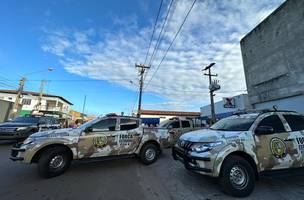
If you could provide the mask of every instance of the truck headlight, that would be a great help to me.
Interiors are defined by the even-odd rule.
[[[194,151],[198,153],[206,152],[209,151],[215,147],[220,145],[224,142],[218,141],[217,142],[203,143],[196,143],[191,146],[192,151]]]
[[[20,127],[16,129],[16,131],[20,131],[25,130],[29,127]]]

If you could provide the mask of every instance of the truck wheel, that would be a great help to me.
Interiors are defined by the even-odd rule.
[[[158,157],[158,150],[157,146],[151,143],[147,143],[149,144],[145,144],[141,149],[140,154],[140,158],[143,163],[147,165],[154,163],[156,161]]]
[[[67,151],[64,147],[55,147],[47,149],[46,150],[42,152],[38,161],[38,169],[40,176],[45,178],[49,178],[61,175],[62,174],[69,168],[71,161],[71,157]]]
[[[226,160],[224,161],[221,172],[220,179],[221,185],[224,192],[230,195],[237,197],[245,197],[251,194],[255,186],[255,173],[253,168],[248,161],[247,162],[244,158],[237,156],[231,156]]]

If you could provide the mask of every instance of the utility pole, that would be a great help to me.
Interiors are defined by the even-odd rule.
[[[86,102],[86,94],[84,97],[83,107],[82,112],[82,120],[84,120],[84,113]]]
[[[19,80],[19,86],[17,95],[14,103],[13,108],[11,111],[10,116],[9,118],[12,119],[14,119],[16,116],[18,109],[21,97],[24,87],[24,85],[26,80],[23,76],[23,78]]]
[[[39,112],[41,109],[41,102],[42,100],[44,87],[46,82],[45,80],[41,80],[40,87],[39,95],[38,98],[38,102],[35,106],[34,110],[32,112],[33,114],[36,110],[39,114]]]
[[[209,91],[210,95],[211,109],[211,124],[212,124],[216,122],[216,118],[214,104],[214,91],[219,90],[220,88],[219,84],[218,86],[218,81],[216,81],[212,82],[212,76],[216,77],[218,75],[216,74],[212,74],[211,71],[211,67],[215,65],[215,63],[211,63],[202,70],[203,71],[208,71],[208,73],[203,74],[209,77]]]
[[[138,119],[140,117],[141,107],[142,97],[143,83],[143,79],[145,71],[145,70],[151,68],[142,64],[135,64],[135,67],[138,68],[139,68],[139,72],[140,80],[139,85],[140,83],[139,88],[139,99],[138,108],[137,115]]]

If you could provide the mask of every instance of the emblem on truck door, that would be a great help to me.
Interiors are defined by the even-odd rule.
[[[277,158],[282,158],[286,156],[286,146],[285,144],[281,139],[277,138],[272,138],[270,142],[270,147],[273,155]]]
[[[106,146],[107,142],[107,137],[105,136],[97,136],[99,137],[95,137],[94,140],[94,146],[98,148],[102,148]]]

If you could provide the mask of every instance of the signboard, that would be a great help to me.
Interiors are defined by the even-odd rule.
[[[223,107],[226,108],[236,108],[235,101],[234,97],[224,97],[223,100]]]

